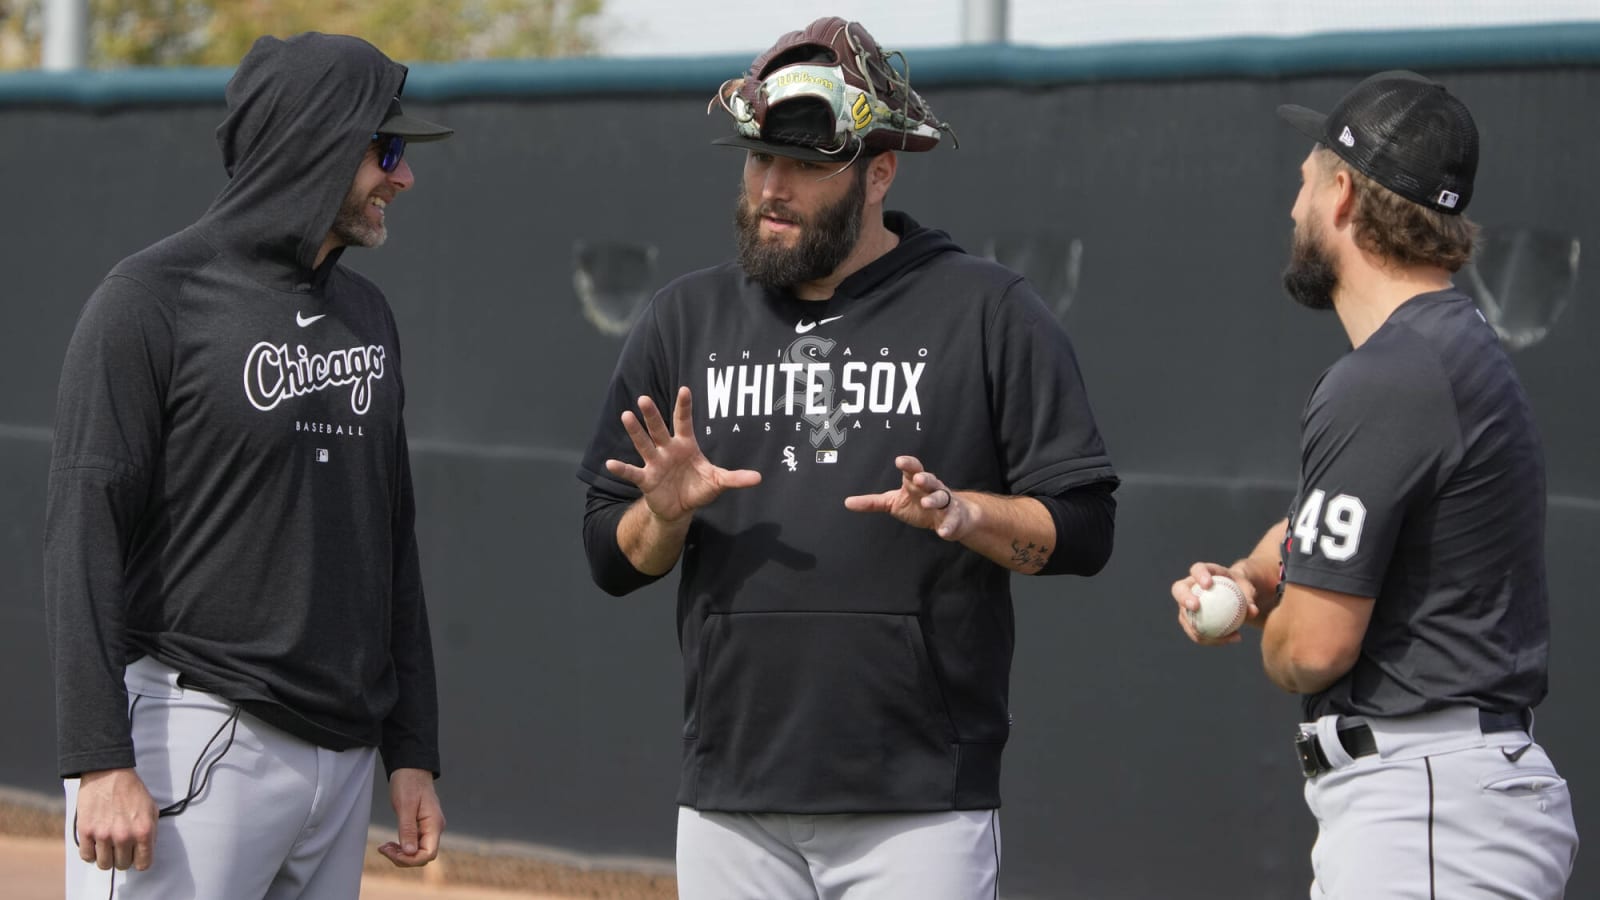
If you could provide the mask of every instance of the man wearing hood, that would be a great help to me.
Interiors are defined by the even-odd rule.
[[[738,132],[717,141],[746,151],[735,214],[738,260],[677,279],[655,295],[625,345],[579,475],[589,486],[583,535],[595,581],[618,595],[659,579],[683,559],[677,618],[686,678],[677,855],[682,897],[829,898],[860,895],[948,900],[996,896],[1000,855],[1000,759],[1010,728],[1007,696],[1014,631],[1010,575],[1093,574],[1110,556],[1116,478],[1094,421],[1069,340],[1027,281],[884,205],[902,151],[929,151],[946,130],[860,24],[828,17],[783,38],[713,100],[733,115]]]
[[[67,794],[67,898],[351,898],[358,893],[375,763],[381,756],[399,823],[399,841],[379,849],[398,866],[423,865],[435,856],[444,821],[432,783],[439,770],[434,667],[416,548],[398,339],[391,309],[375,285],[338,263],[345,247],[382,244],[387,207],[413,183],[405,142],[440,140],[452,131],[403,114],[398,102],[408,71],[359,38],[313,34],[257,40],[226,87],[227,115],[217,133],[230,181],[200,221],[117,264],[85,305],[67,352],[59,389],[45,537],[45,581],[57,700],[59,768]]]

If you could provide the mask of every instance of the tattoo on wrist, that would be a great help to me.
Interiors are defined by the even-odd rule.
[[[1037,572],[1047,564],[1051,551],[1049,547],[1018,539],[1011,542],[1012,555],[1011,560],[1018,571],[1030,573]]]

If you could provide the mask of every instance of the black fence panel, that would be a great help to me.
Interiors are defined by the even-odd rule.
[[[1304,895],[1313,830],[1290,744],[1299,707],[1262,677],[1256,639],[1220,651],[1189,647],[1176,627],[1167,587],[1194,559],[1236,559],[1285,510],[1296,473],[1298,413],[1316,377],[1346,346],[1336,319],[1297,308],[1279,288],[1305,141],[1272,114],[1285,101],[1326,109],[1358,76],[1343,72],[1038,82],[952,78],[923,92],[960,133],[962,147],[903,157],[889,204],[1030,275],[1074,339],[1100,424],[1124,479],[1115,559],[1096,579],[1015,579],[1020,630],[1013,680],[1015,726],[1003,781],[1006,894],[1063,898],[1276,898]],[[590,584],[579,541],[583,488],[573,474],[631,315],[668,278],[730,256],[739,153],[707,145],[726,125],[704,110],[716,77],[701,91],[458,91],[418,74],[416,112],[458,128],[456,139],[410,150],[418,185],[389,209],[389,245],[345,257],[387,291],[402,328],[424,568],[440,668],[446,777],[440,784],[453,832],[599,853],[671,857],[681,704],[671,578],[627,599],[608,599]],[[195,219],[224,181],[212,133],[221,116],[220,96],[159,103],[10,102],[0,89],[0,260],[6,328],[0,330],[0,567],[0,660],[12,676],[0,784],[57,791],[40,569],[41,530],[56,376],[78,309],[115,261]],[[1581,830],[1600,794],[1591,777],[1600,736],[1587,686],[1600,683],[1600,660],[1582,642],[1600,630],[1588,564],[1600,526],[1600,432],[1593,393],[1600,383],[1596,156],[1600,65],[1459,66],[1429,69],[1472,107],[1484,139],[1473,217],[1485,226],[1484,252],[1460,278],[1507,340],[1540,418],[1549,464],[1553,694],[1539,711],[1538,736],[1572,780]],[[1600,895],[1600,882],[1579,869],[1569,896]]]

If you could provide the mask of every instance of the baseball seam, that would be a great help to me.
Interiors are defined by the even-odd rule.
[[[1195,616],[1191,613],[1191,622],[1195,624],[1197,633],[1209,639],[1221,638],[1238,630],[1242,625],[1247,615],[1248,606],[1242,591],[1231,579],[1224,580],[1220,575],[1213,578],[1213,588],[1224,587],[1231,593],[1234,601],[1234,611],[1228,625],[1215,633],[1209,634],[1200,631]]]

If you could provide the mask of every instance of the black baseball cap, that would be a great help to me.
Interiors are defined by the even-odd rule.
[[[443,140],[455,134],[453,129],[404,113],[397,97],[391,101],[384,119],[375,129],[376,133],[395,135],[406,138],[408,142],[416,143]]]
[[[1277,114],[1303,133],[1327,147],[1357,171],[1404,198],[1446,215],[1461,215],[1471,200],[1479,153],[1479,137],[1475,122],[1465,105],[1440,84],[1412,71],[1398,70],[1378,73],[1364,80],[1343,97],[1327,115],[1298,105],[1279,105]]]

